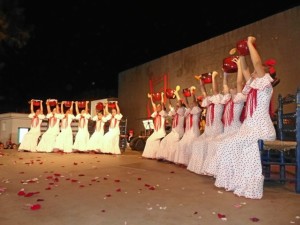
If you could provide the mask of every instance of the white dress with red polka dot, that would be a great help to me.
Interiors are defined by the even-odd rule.
[[[199,123],[200,119],[200,115],[202,111],[200,107],[198,106],[193,106],[192,109],[187,109],[185,113],[185,132],[183,136],[176,146],[174,147],[176,147],[174,155],[174,163],[178,164],[187,165],[190,157],[190,153],[188,151],[189,147],[194,140],[199,137],[200,133]]]
[[[261,199],[263,195],[263,188],[264,178],[262,174],[262,169],[260,155],[258,145],[258,139],[273,140],[276,138],[276,132],[269,113],[270,102],[273,91],[271,83],[273,79],[271,78],[269,74],[265,74],[262,78],[250,79],[246,84],[243,90],[243,94],[247,94],[246,111],[246,118],[238,131],[231,137],[224,139],[218,146],[216,157],[217,164],[215,185],[218,187],[222,187],[229,191],[233,191],[234,194],[248,198],[255,199]]]
[[[221,93],[216,95],[210,96],[205,98],[202,103],[202,107],[207,107],[206,118],[206,124],[205,128],[204,133],[199,136],[191,145],[191,155],[190,159],[188,163],[187,169],[198,174],[203,173],[203,164],[205,159],[207,155],[207,147],[210,141],[214,139],[219,134],[223,133],[223,128],[222,117],[224,105],[224,101],[222,101],[224,97]]]
[[[182,137],[184,132],[184,119],[185,107],[180,107],[176,110],[172,107],[168,114],[168,115],[172,117],[172,128],[171,132],[164,137],[161,141],[156,156],[157,159],[165,159],[163,160],[173,161],[174,159],[175,148],[179,141]]]
[[[246,99],[246,95],[245,95],[241,93],[237,93],[236,95],[231,96],[231,94],[225,95],[225,103],[223,115],[224,132],[216,137],[212,140],[210,141],[207,147],[207,155],[203,165],[203,171],[202,169],[203,174],[210,175],[214,175],[216,170],[216,158],[217,144],[223,140],[224,139],[231,136],[236,132],[237,132],[241,125],[242,124],[241,119],[241,115]]]

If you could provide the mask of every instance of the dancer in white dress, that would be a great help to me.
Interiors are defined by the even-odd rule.
[[[43,101],[41,100],[33,100],[33,98],[30,102],[30,108],[31,112],[28,116],[31,120],[30,130],[25,134],[18,149],[20,151],[36,152],[36,149],[38,144],[38,140],[41,134],[41,124],[45,116],[43,113],[43,104],[42,106]],[[39,108],[35,110],[34,107],[34,102],[39,102]]]
[[[246,100],[246,96],[242,92],[244,81],[242,72],[241,67],[241,63],[239,58],[234,58],[233,60],[237,65],[237,87],[229,89],[227,82],[228,73],[224,72],[224,78],[223,82],[224,92],[224,100],[225,102],[223,116],[224,132],[213,139],[209,143],[207,147],[207,155],[203,164],[202,172],[207,175],[214,176],[215,174],[217,161],[216,160],[216,152],[218,149],[218,143],[222,142],[222,140],[233,135],[239,129],[242,124],[241,119],[241,114]]]
[[[108,104],[106,104],[105,108],[107,115],[106,119],[109,120],[109,124],[110,123],[108,131],[104,134],[103,141],[101,145],[101,152],[104,153],[108,153],[117,155],[121,154],[120,146],[119,141],[120,143],[120,122],[123,116],[120,111],[120,110],[117,100],[115,103],[115,108],[111,108],[111,113],[108,112]]]
[[[105,108],[106,107],[106,103],[104,103],[104,110],[100,110],[99,112],[96,108],[96,114],[92,119],[94,122],[95,120],[95,129],[89,140],[87,144],[87,147],[88,151],[98,153],[100,153],[102,143],[104,140],[104,130],[105,124],[108,120]]]
[[[74,102],[72,101],[68,107],[69,108],[64,109],[65,105],[70,102],[62,101],[61,106],[61,113],[59,114],[59,118],[61,121],[60,132],[57,137],[54,146],[53,152],[59,152],[70,153],[72,152],[73,140],[73,134],[71,124],[75,117],[73,113],[73,106]]]
[[[181,138],[176,147],[174,155],[174,163],[180,165],[178,166],[186,167],[188,164],[191,155],[191,151],[189,151],[191,144],[194,140],[200,136],[200,117],[202,110],[199,105],[195,96],[195,87],[190,88],[193,101],[190,105],[189,105],[187,97],[186,98],[185,104],[190,106],[186,109],[184,117],[185,117],[185,129],[183,137]]]
[[[188,163],[187,169],[193,172],[198,174],[202,173],[203,163],[207,153],[207,149],[208,143],[218,135],[223,133],[223,128],[222,117],[224,105],[224,101],[222,103],[223,95],[219,93],[218,84],[217,86],[216,78],[218,74],[215,70],[212,73],[212,80],[213,94],[212,96],[208,96],[204,85],[202,79],[199,79],[200,88],[204,97],[202,103],[202,107],[207,107],[206,116],[206,124],[204,132],[192,143],[192,150],[190,159]]]
[[[242,196],[253,199],[261,199],[263,195],[263,188],[264,178],[262,174],[262,169],[258,143],[258,139],[273,140],[277,137],[274,126],[270,117],[269,110],[270,102],[273,90],[271,82],[273,81],[269,73],[266,73],[259,54],[254,45],[256,38],[249,35],[247,41],[247,45],[250,53],[250,57],[255,71],[250,75],[249,69],[246,63],[245,56],[240,56],[242,70],[247,82],[242,92],[247,94],[246,109],[245,119],[239,130],[231,137],[225,139],[219,144],[216,157],[217,163],[216,177],[215,186],[224,188],[228,191],[231,191],[238,196]]]
[[[154,120],[154,130],[152,134],[147,138],[144,150],[142,154],[142,157],[152,159],[156,159],[156,154],[159,148],[160,143],[162,138],[166,136],[165,124],[165,120],[167,116],[167,114],[164,108],[164,94],[162,91],[161,96],[161,103],[155,104],[153,101],[152,95],[148,93],[148,98],[150,98],[153,110],[153,112],[151,116]]]
[[[90,135],[88,129],[88,123],[91,116],[89,113],[88,105],[89,101],[85,101],[85,107],[80,109],[82,110],[80,112],[79,109],[79,103],[77,100],[75,103],[76,114],[75,119],[78,120],[78,130],[76,134],[74,143],[72,148],[73,150],[73,152],[87,152],[87,143],[90,137]]]
[[[50,153],[48,152],[53,152],[53,150],[56,138],[59,133],[60,116],[59,115],[59,107],[57,101],[58,100],[51,100],[47,99],[46,103],[47,109],[47,113],[46,117],[48,120],[48,128],[45,132],[41,137],[39,144],[38,142],[37,151],[40,152],[45,152]],[[51,112],[51,109],[50,103],[54,102],[55,104],[55,108],[54,106]]]
[[[172,129],[170,133],[169,133],[161,140],[158,151],[157,150],[156,158],[160,160],[166,160],[172,162],[174,161],[175,152],[176,146],[182,137],[184,133],[184,120],[185,106],[182,101],[180,97],[178,92],[180,88],[181,87],[177,86],[175,91],[174,92],[174,96],[175,94],[177,100],[176,104],[176,108],[173,107],[170,99],[169,106],[169,111],[168,116],[172,117]]]

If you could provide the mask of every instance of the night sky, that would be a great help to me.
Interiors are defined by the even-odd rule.
[[[0,0],[0,51],[0,113],[9,112],[29,112],[28,101],[33,98],[40,99],[55,98],[59,100],[91,100],[112,97],[117,97],[118,73],[130,68],[190,46],[224,33],[299,5],[298,1],[279,0],[267,1],[254,1],[242,2],[228,1],[221,3],[217,1],[169,1],[165,0],[157,1],[74,0],[46,1],[24,0]]]

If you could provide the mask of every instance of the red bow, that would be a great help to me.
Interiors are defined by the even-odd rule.
[[[232,99],[231,99],[225,104],[222,118],[222,123],[223,121],[224,126],[228,126],[232,123],[234,115],[234,104]]]
[[[257,104],[257,89],[251,88],[251,90],[249,92],[247,96],[245,113],[244,119],[246,119],[248,115],[248,111],[250,115],[251,118],[252,116],[254,111],[255,111]]]

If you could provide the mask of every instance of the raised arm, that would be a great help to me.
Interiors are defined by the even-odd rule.
[[[247,82],[251,77],[250,70],[246,61],[245,56],[241,56],[243,55],[239,56],[240,65],[242,74],[244,77]]]
[[[156,110],[156,106],[154,102],[153,101],[152,94],[148,93],[148,98],[150,98],[151,103],[153,110],[154,113]]]
[[[224,95],[227,94],[229,94],[228,79],[228,73],[224,71],[223,72],[223,91]]]
[[[254,45],[256,38],[252,36],[249,36],[247,40],[247,43],[250,54],[251,59],[255,72],[256,70],[257,76],[258,77],[263,77],[265,74],[265,72],[263,64],[260,56],[257,50]]]
[[[76,115],[80,114],[79,113],[78,105],[78,101],[75,101],[75,105]]]
[[[44,101],[40,100],[40,113],[43,114],[43,102]]]
[[[120,109],[118,103],[118,101],[115,102],[116,108],[116,113],[119,114],[120,114]]]
[[[46,100],[47,112],[48,114],[51,113],[51,107],[50,109],[49,99]]]
[[[204,98],[207,97],[207,93],[206,90],[205,85],[200,77],[199,82],[199,87],[200,91]]]
[[[31,113],[34,113],[33,100],[34,102],[33,98],[30,102],[30,109]]]
[[[243,72],[241,66],[241,57],[235,58],[235,61],[234,61],[237,65],[237,93],[241,93],[243,88],[244,83],[243,76]]]
[[[85,101],[86,105],[85,103],[85,112],[88,113],[89,113],[89,106],[88,108],[89,101]]]
[[[162,109],[165,110],[166,110],[165,104],[164,93],[165,92],[161,92],[161,101]]]
[[[212,73],[212,81],[213,95],[215,95],[219,94],[219,91],[217,81],[216,83],[216,78],[218,74],[218,72],[214,71]]]

